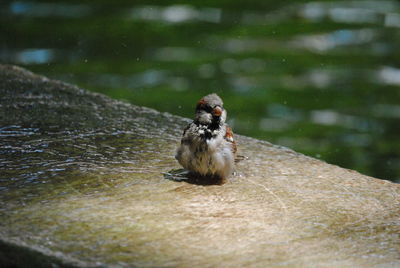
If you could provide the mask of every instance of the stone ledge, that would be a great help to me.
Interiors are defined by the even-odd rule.
[[[1,124],[0,199],[0,264],[21,267],[34,266],[124,267],[140,266],[175,267],[363,267],[367,266],[392,267],[400,265],[400,185],[376,179],[317,160],[265,142],[237,135],[240,153],[249,158],[238,164],[236,175],[222,185],[205,186],[167,180],[163,174],[180,167],[173,158],[186,119],[113,100],[58,81],[50,80],[14,66],[0,65],[0,120]]]

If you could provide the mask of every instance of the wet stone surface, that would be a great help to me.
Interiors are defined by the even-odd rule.
[[[25,266],[32,263],[44,266],[55,264],[68,266],[153,267],[244,267],[357,267],[361,266],[394,267],[400,265],[400,185],[368,177],[350,170],[346,170],[258,140],[238,136],[239,154],[248,157],[237,165],[236,174],[223,185],[202,185],[168,179],[165,174],[180,168],[173,156],[186,120],[178,117],[112,100],[58,81],[52,81],[19,68],[2,65],[0,70],[0,260],[2,264]]]

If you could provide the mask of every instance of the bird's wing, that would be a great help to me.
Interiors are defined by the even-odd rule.
[[[226,126],[226,133],[224,137],[224,139],[230,143],[231,144],[231,148],[233,153],[236,154],[237,148],[236,142],[235,141],[233,137],[233,133],[231,128],[228,126]]]

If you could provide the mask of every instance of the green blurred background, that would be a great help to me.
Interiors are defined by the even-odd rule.
[[[200,97],[211,92],[217,92],[223,99],[228,112],[229,123],[236,133],[266,140],[323,160],[379,178],[400,182],[400,33],[400,2],[395,0],[337,1],[205,0],[179,1],[104,1],[4,1],[0,2],[0,62],[20,65],[47,76],[73,83],[85,88],[136,104],[192,118],[195,104]]]

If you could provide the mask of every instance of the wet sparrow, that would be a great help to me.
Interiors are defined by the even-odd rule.
[[[202,176],[215,177],[223,180],[232,174],[234,165],[236,150],[236,144],[233,138],[233,134],[231,129],[225,122],[227,116],[227,112],[223,107],[223,103],[220,97],[215,94],[211,94],[202,98],[197,104],[195,117],[194,121],[185,128],[181,142],[175,157],[184,168],[194,173]]]

